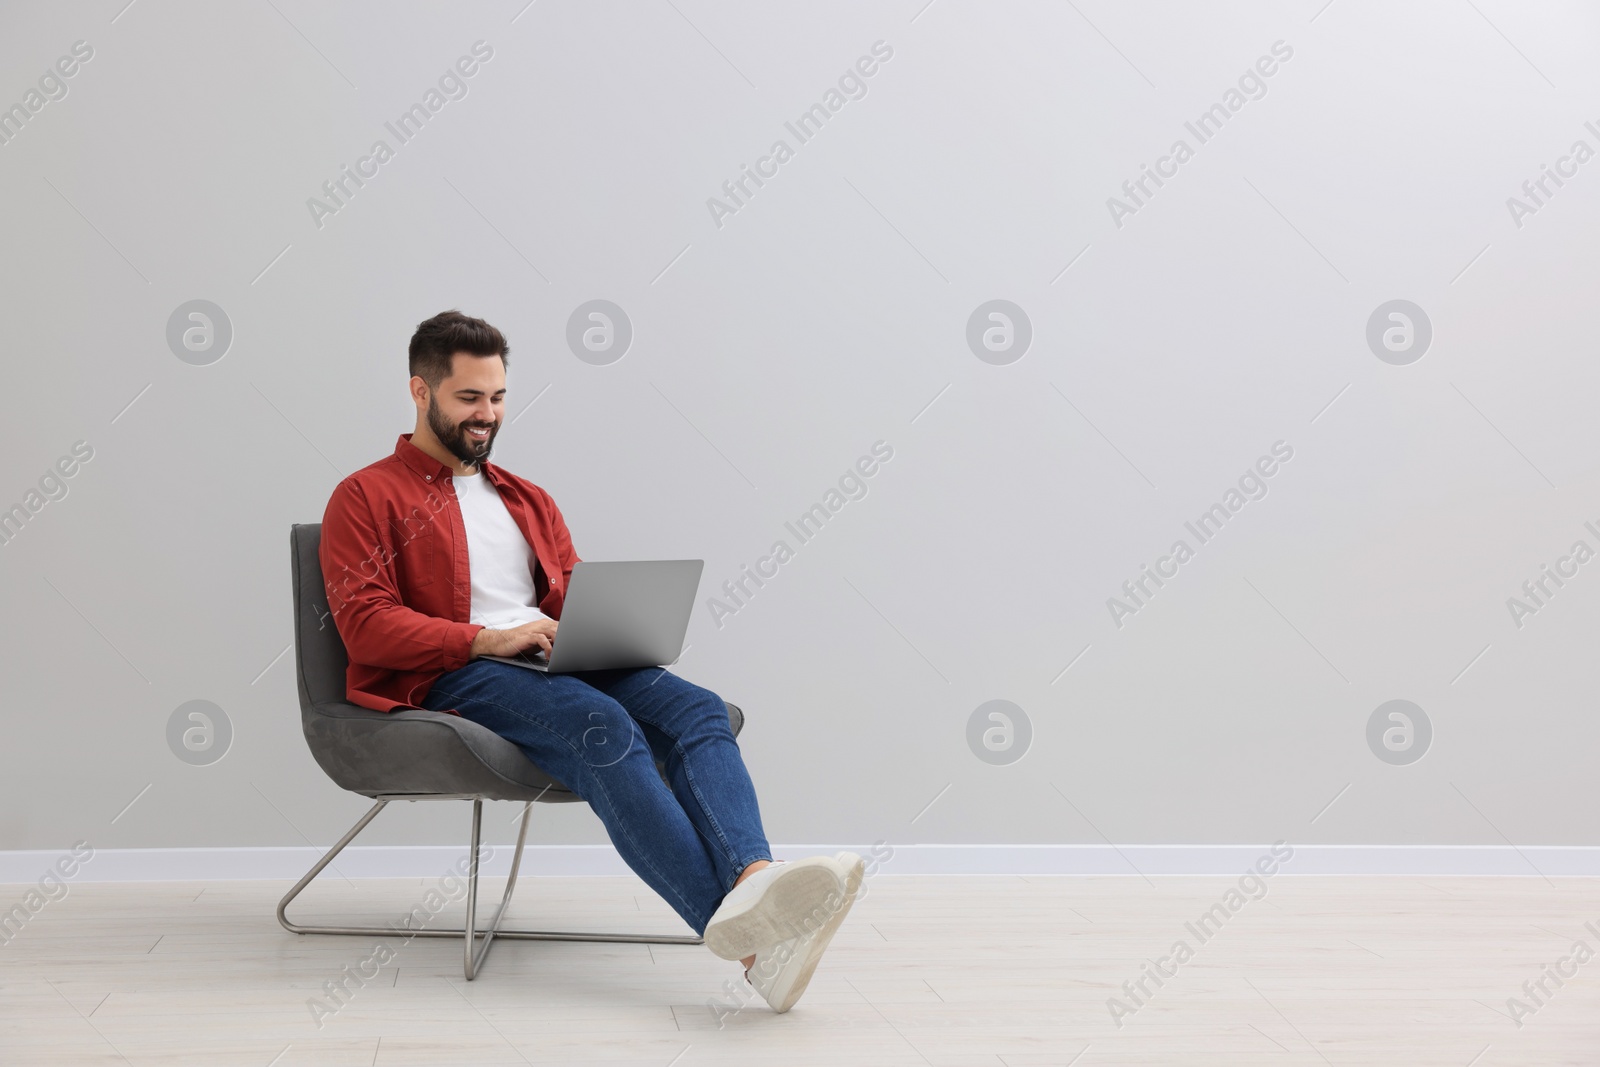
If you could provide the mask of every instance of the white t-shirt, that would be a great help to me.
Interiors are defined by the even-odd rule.
[[[533,575],[536,556],[494,486],[480,473],[469,476],[451,476],[467,533],[471,587],[471,622],[497,630],[548,617],[536,605]]]

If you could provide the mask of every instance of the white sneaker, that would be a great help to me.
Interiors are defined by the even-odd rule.
[[[845,893],[846,873],[833,857],[815,856],[791,862],[775,862],[761,869],[733,888],[724,898],[704,931],[705,944],[716,956],[736,961],[828,922],[833,906],[828,900],[838,901]]]
[[[746,972],[746,978],[777,1014],[787,1012],[804,993],[820,959],[853,903],[861,885],[865,867],[864,860],[854,853],[840,852],[833,859],[845,878],[845,894],[836,900],[825,920],[815,932],[799,935],[757,951],[752,965]]]

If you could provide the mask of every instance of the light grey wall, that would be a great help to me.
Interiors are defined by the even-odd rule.
[[[1583,3],[976,3],[499,3],[6,4],[0,34],[0,105],[10,106],[79,40],[94,54],[0,151],[7,403],[0,507],[18,503],[79,440],[94,454],[0,551],[6,710],[0,848],[298,845],[333,838],[366,804],[326,781],[301,739],[292,665],[286,530],[318,519],[337,479],[387,454],[412,421],[403,355],[415,323],[452,306],[499,324],[512,343],[509,412],[495,459],[553,492],[586,559],[703,556],[706,596],[785,538],[796,555],[720,628],[702,604],[679,670],[749,710],[744,744],[774,841],[1600,844],[1593,815],[1600,562],[1588,562],[1535,613],[1514,620],[1506,601],[1579,540],[1600,550],[1595,294],[1600,161],[1588,161],[1525,214],[1507,203],[1580,142],[1600,149],[1599,14]],[[568,316],[593,298],[624,308],[635,337],[621,360],[591,366],[567,347]],[[1397,698],[1423,708],[1434,734],[1421,761],[1392,766],[1368,746],[1368,718]],[[196,767],[169,747],[168,719],[193,699],[220,706],[234,731],[224,759]],[[968,317],[996,298],[1021,307],[1033,336],[1020,360],[990,364],[968,347]],[[223,358],[197,366],[168,345],[168,320],[192,299],[219,305],[234,333]],[[1420,306],[1433,335],[1422,359],[1395,365],[1368,346],[1368,319],[1394,299]],[[806,545],[784,530],[880,440],[894,454]],[[1207,544],[1184,529],[1281,440],[1294,454]],[[480,40],[494,53],[408,144],[385,129]],[[785,129],[879,41],[893,53],[807,144]],[[372,843],[459,841],[464,810],[424,804],[374,825]],[[989,700],[1013,701],[1032,725],[997,766],[969,744],[969,720]],[[1291,53],[1205,144],[1186,128],[1277,44]],[[1107,600],[1183,538],[1196,552],[1135,614],[1115,621]],[[394,156],[320,226],[306,202],[382,138]],[[734,213],[716,219],[707,201],[782,138],[794,155]],[[1182,138],[1194,155],[1120,220],[1107,203]],[[537,841],[604,841],[589,811],[547,811]]]

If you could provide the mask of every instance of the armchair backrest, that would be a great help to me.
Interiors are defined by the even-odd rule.
[[[313,715],[317,705],[346,704],[346,674],[348,656],[329,609],[319,555],[321,523],[292,524],[291,531],[291,567],[293,588],[296,671],[303,717]]]

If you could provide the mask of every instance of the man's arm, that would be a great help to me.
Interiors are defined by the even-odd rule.
[[[380,528],[358,483],[347,480],[336,486],[324,514],[319,551],[331,612],[351,660],[362,664],[399,671],[449,671],[464,666],[472,657],[472,645],[482,626],[423,614],[404,605],[394,579],[393,546]]]

